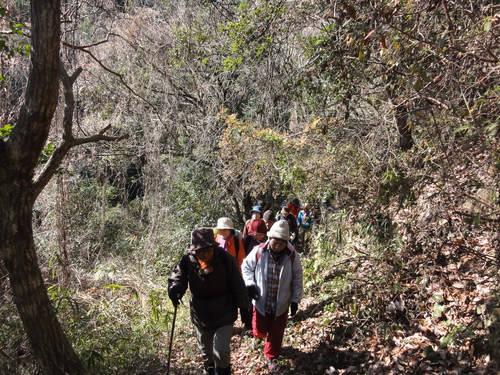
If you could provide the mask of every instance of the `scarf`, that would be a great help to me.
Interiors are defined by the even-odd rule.
[[[211,257],[204,261],[197,257],[196,258],[200,266],[200,274],[205,275],[212,273],[214,270],[214,269],[211,265],[214,255],[215,252],[213,250]]]

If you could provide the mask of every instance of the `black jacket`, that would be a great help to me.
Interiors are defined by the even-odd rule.
[[[191,253],[184,255],[169,279],[169,289],[176,288],[183,296],[189,285],[191,293],[190,308],[192,322],[200,329],[216,329],[225,325],[233,324],[237,317],[237,307],[248,309],[250,307],[244,282],[237,266],[235,258],[221,248],[216,247],[211,265],[215,270],[207,275],[201,275],[199,271],[199,263]]]

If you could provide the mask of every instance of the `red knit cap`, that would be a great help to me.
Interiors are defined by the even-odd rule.
[[[253,235],[251,234],[260,233],[266,235],[267,233],[267,228],[264,220],[260,219],[256,219],[252,220],[250,228],[248,234]]]

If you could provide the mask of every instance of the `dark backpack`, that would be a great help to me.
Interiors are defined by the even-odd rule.
[[[236,259],[238,259],[238,254],[240,246],[240,239],[235,236],[233,236],[235,242],[234,243],[235,247],[235,251]]]

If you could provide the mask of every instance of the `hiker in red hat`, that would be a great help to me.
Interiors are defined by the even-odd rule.
[[[268,230],[265,221],[261,219],[255,219],[251,224],[248,235],[247,235],[242,239],[245,249],[246,255],[248,255],[255,246],[259,245],[266,240]]]
[[[295,219],[297,219],[299,211],[300,211],[300,202],[298,198],[294,198],[287,206],[289,209],[289,211]]]

